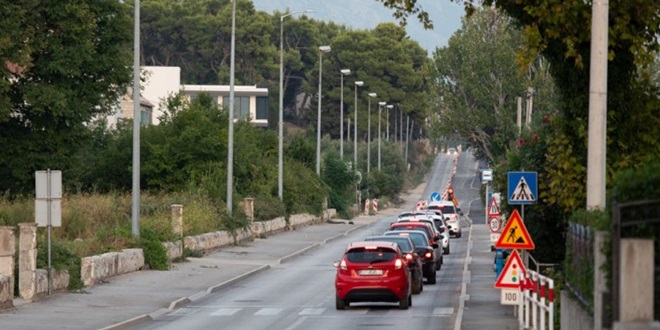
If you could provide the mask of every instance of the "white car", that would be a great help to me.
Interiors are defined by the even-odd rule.
[[[442,237],[441,242],[442,242],[443,254],[450,254],[449,239],[449,231],[446,225],[443,217],[441,211],[437,210],[431,211],[408,211],[402,212],[399,216],[397,221],[406,221],[407,219],[411,219],[423,217],[427,217],[430,221],[429,221],[434,227]]]
[[[446,224],[449,229],[450,234],[452,234],[459,239],[462,235],[459,216],[464,215],[456,207],[452,201],[440,201],[438,202],[431,202],[427,207],[427,209],[432,210],[440,210],[444,216]]]

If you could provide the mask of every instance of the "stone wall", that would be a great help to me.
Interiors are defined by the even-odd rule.
[[[59,291],[66,291],[68,288],[70,278],[69,274],[67,270],[61,271],[53,270],[52,279],[52,285],[51,290],[52,292]],[[33,298],[39,299],[45,297],[48,293],[48,271],[44,269],[36,269],[35,276],[36,274],[36,296]]]
[[[13,286],[11,281],[12,277],[0,275],[0,310],[7,309],[13,307],[13,297],[12,293]]]
[[[274,219],[266,221],[257,221],[252,223],[251,227],[252,233],[254,238],[264,237],[279,232],[286,230],[287,226],[286,219],[283,217],[279,217]]]
[[[112,252],[90,257],[82,258],[81,263],[81,278],[85,286],[91,286],[106,278],[136,271],[144,268],[144,255],[142,249],[126,249],[121,252]]]

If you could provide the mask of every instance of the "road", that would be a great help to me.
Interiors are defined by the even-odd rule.
[[[445,255],[443,267],[437,274],[437,285],[425,284],[423,293],[413,296],[413,306],[407,310],[399,310],[396,304],[378,303],[353,303],[346,311],[336,311],[335,306],[334,277],[336,270],[331,264],[340,258],[346,245],[354,241],[358,241],[368,236],[382,234],[395,219],[393,215],[380,218],[371,225],[357,230],[341,238],[327,243],[321,248],[311,250],[291,260],[242,281],[183,307],[172,311],[138,327],[138,329],[279,329],[283,330],[306,329],[357,329],[361,328],[386,329],[453,329],[461,323],[462,313],[461,296],[465,294],[464,268],[470,235],[451,239],[451,255]],[[471,210],[478,211],[481,207],[479,196],[479,183],[475,184],[475,161],[466,151],[459,159],[459,166],[452,182],[456,195],[466,216],[460,221],[465,234],[471,225],[468,217]],[[452,174],[453,156],[440,155],[436,161],[423,194],[427,199],[434,190],[442,193]]]

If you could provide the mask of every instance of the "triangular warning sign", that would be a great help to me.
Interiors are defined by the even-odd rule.
[[[500,211],[496,201],[495,197],[492,197],[489,205],[488,212],[488,217],[495,217],[500,216]]]
[[[523,263],[517,251],[513,250],[512,254],[508,258],[506,263],[500,275],[494,285],[495,288],[503,289],[508,288],[519,288],[521,280],[525,277],[525,268]]]
[[[536,201],[536,197],[533,194],[528,184],[523,176],[521,176],[519,181],[517,185],[509,199],[511,201],[521,201],[532,202]]]
[[[496,248],[515,249],[533,250],[535,247],[527,230],[517,210],[514,210],[503,229],[499,239],[495,245]]]

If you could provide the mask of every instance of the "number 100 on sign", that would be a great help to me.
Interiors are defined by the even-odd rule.
[[[501,289],[501,304],[504,305],[517,305],[519,304],[519,300],[521,296],[521,293],[519,289]]]

